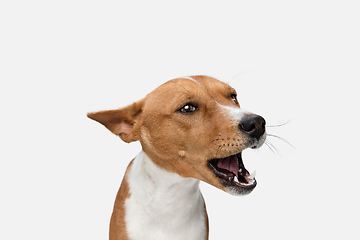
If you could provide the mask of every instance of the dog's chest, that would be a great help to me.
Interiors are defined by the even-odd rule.
[[[125,203],[125,219],[128,236],[133,240],[143,239],[154,240],[166,240],[170,239],[175,240],[185,239],[189,240],[193,240],[205,239],[207,234],[205,205],[199,189],[199,181],[194,179],[185,179],[176,174],[167,172],[154,165],[145,153],[141,152],[134,161],[129,173],[129,182],[130,196]]]

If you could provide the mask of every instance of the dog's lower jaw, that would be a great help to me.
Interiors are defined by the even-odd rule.
[[[170,173],[156,166],[144,152],[140,152],[140,154],[136,157],[128,171],[129,196],[125,201],[125,221],[128,238],[132,240],[144,239],[153,240],[180,240],[184,239],[191,240],[208,239],[208,220],[204,201],[199,188],[199,180],[188,178],[184,178],[175,173]]]

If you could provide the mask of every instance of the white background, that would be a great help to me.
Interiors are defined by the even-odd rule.
[[[359,1],[177,1],[95,1],[4,1],[0,2],[0,98],[1,102],[0,149],[0,239],[107,239],[109,222],[114,200],[127,165],[140,149],[139,143],[125,144],[99,124],[86,118],[86,112],[122,107],[140,99],[164,82],[176,77],[198,74],[209,75],[229,83],[238,90],[240,103],[243,108],[265,116],[268,125],[276,125],[292,120],[284,126],[268,128],[268,132],[287,139],[295,148],[276,138],[267,138],[276,148],[273,153],[266,145],[258,150],[247,150],[244,154],[245,164],[250,171],[257,169],[258,186],[250,196],[234,197],[205,184],[201,186],[207,205],[210,222],[210,239],[360,239],[359,224],[359,136],[360,26]]]

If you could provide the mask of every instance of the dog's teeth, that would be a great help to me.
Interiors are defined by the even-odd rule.
[[[240,167],[239,172],[242,173],[242,168],[241,169]]]
[[[256,174],[256,173],[255,169],[254,172],[250,175],[247,177],[250,179],[254,179]]]
[[[239,181],[236,175],[234,178],[234,181],[237,183],[239,183]]]

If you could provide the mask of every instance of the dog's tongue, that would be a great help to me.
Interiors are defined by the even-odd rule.
[[[221,159],[220,158],[217,164],[217,167],[220,168],[225,169],[231,172],[233,172],[238,178],[238,173],[239,169],[238,160],[236,156],[237,155],[234,155]]]

